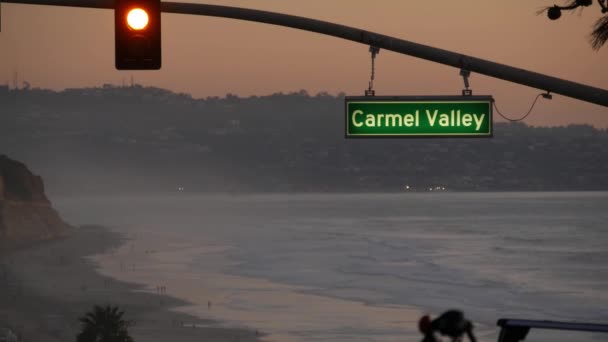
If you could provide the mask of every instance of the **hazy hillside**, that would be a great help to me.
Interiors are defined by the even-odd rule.
[[[59,216],[46,196],[42,179],[38,176],[31,173],[25,165],[0,154],[0,251],[8,246],[12,246],[64,236],[68,233],[69,227]]]
[[[185,191],[400,191],[408,184],[411,190],[426,191],[430,187],[444,187],[449,190],[608,190],[608,132],[588,126],[537,128],[519,124],[496,124],[493,139],[366,139],[348,140],[344,138],[344,98],[321,94],[311,97],[305,92],[257,97],[241,98],[231,95],[224,98],[193,99],[189,96],[155,88],[105,86],[101,88],[74,89],[58,92],[43,90],[10,90],[0,87],[0,152],[24,161],[45,178],[49,191],[53,193],[164,192],[183,187]]]

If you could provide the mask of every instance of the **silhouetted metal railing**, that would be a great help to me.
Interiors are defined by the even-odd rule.
[[[497,342],[518,342],[524,340],[531,328],[575,331],[608,333],[608,325],[603,324],[583,323],[573,323],[550,321],[512,319],[500,319],[496,324],[502,328]]]

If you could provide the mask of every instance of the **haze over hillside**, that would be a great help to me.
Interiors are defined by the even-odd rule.
[[[550,190],[608,190],[608,131],[585,125],[562,127],[530,127],[523,124],[496,124],[493,139],[344,139],[344,98],[323,93],[312,96],[303,91],[297,93],[241,98],[230,94],[223,98],[194,99],[186,94],[177,94],[163,89],[144,87],[116,87],[107,85],[100,88],[69,89],[61,92],[37,89],[13,90],[0,87],[0,152],[24,161],[37,173],[43,176],[50,192],[59,194],[124,193],[182,191],[237,192],[314,191],[403,191],[407,185],[411,191],[425,191],[437,187],[455,191]]]
[[[31,173],[25,165],[0,154],[0,251],[8,246],[20,245],[42,240],[46,240],[67,235],[69,231],[69,227],[53,208],[45,193],[42,179],[38,176]]]

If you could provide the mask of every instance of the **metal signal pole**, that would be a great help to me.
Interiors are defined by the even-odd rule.
[[[289,27],[324,34],[407,55],[420,58],[442,64],[523,85],[549,92],[608,107],[608,90],[602,89],[530,71],[502,64],[417,43],[348,26],[297,16],[244,8],[202,4],[170,2],[161,2],[161,11],[167,13],[209,16],[244,20]],[[114,9],[114,0],[1,0],[6,3],[12,3],[90,8]]]

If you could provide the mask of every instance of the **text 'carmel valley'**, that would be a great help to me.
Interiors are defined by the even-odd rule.
[[[420,110],[416,110],[415,113],[402,114],[394,113],[378,113],[374,114],[370,113],[366,114],[361,110],[355,110],[351,116],[352,124],[356,127],[421,127],[421,120],[423,121],[422,125],[433,127],[437,126],[446,127],[469,127],[474,126],[476,131],[481,130],[486,113],[461,113],[461,110],[452,110],[448,113],[440,113],[439,110],[425,110],[425,115],[420,116]]]

